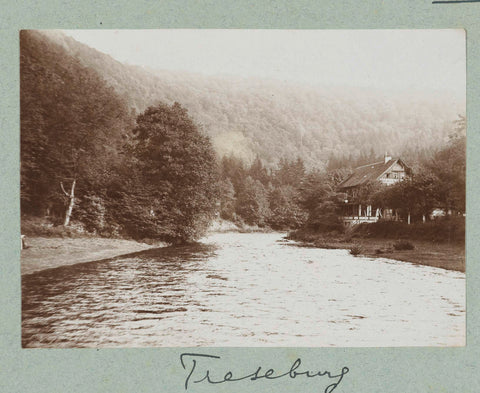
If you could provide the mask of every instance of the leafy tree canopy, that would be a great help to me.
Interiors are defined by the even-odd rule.
[[[172,105],[160,104],[149,108],[137,118],[137,125],[133,131],[133,137],[128,149],[134,159],[141,183],[142,194],[149,196],[142,204],[155,223],[155,236],[174,241],[187,241],[197,239],[204,233],[215,213],[218,196],[217,182],[218,178],[218,169],[215,155],[209,139],[200,132],[184,108],[178,102]]]

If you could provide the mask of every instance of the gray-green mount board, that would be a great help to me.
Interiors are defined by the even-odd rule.
[[[480,157],[478,153],[480,122],[480,3],[472,2],[434,4],[426,0],[396,1],[379,0],[259,1],[232,0],[222,1],[124,1],[85,0],[81,2],[50,0],[41,2],[28,0],[15,2],[2,0],[0,8],[0,201],[0,240],[2,245],[0,267],[0,392],[183,392],[186,374],[181,366],[179,357],[182,352],[198,352],[218,355],[235,370],[250,370],[258,365],[280,369],[288,368],[295,359],[301,357],[304,365],[314,370],[340,370],[343,365],[351,369],[335,392],[413,392],[479,392],[479,265],[479,216],[480,188],[477,181]],[[25,29],[102,29],[213,28],[298,29],[433,29],[464,28],[467,33],[467,114],[468,118],[467,245],[467,346],[463,348],[297,348],[161,349],[37,349],[31,350],[21,349],[20,338],[21,299],[20,295],[19,230],[19,61],[18,31]],[[241,382],[218,385],[198,384],[190,389],[194,392],[322,392],[327,384],[320,379],[298,379],[292,380]]]

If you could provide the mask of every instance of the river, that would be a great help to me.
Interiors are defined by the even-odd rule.
[[[211,235],[198,244],[153,249],[107,260],[61,267],[24,276],[22,280],[22,346],[27,347],[120,347],[213,346],[293,346],[298,347],[339,346],[456,346],[465,344],[465,273],[378,258],[353,257],[345,250],[334,250],[300,247],[293,242],[283,240],[280,233],[258,234],[225,233]]]

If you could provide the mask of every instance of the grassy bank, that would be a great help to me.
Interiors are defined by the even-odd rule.
[[[97,234],[86,232],[81,225],[74,223],[67,228],[60,225],[54,226],[45,219],[30,217],[22,217],[22,234],[26,236],[26,248],[21,251],[21,274],[28,274],[47,269],[110,258],[156,247],[166,246],[166,243],[152,241],[151,239],[143,239],[142,241],[98,236]]]
[[[384,222],[373,224],[365,224],[359,225],[343,233],[321,233],[304,229],[291,232],[288,237],[314,247],[355,250],[360,255],[368,257],[379,257],[392,259],[457,271],[465,272],[465,266],[464,219],[456,219],[422,224],[408,225],[404,223]],[[414,248],[412,249],[399,249],[402,242]]]
[[[110,258],[151,248],[167,246],[169,244],[149,239],[143,239],[139,241],[118,238],[102,237],[85,231],[83,227],[75,223],[68,227],[64,227],[60,225],[55,226],[43,219],[28,217],[22,217],[22,234],[26,235],[26,248],[21,251],[21,274],[28,274],[47,269]],[[209,232],[263,232],[270,231],[270,229],[250,226],[242,223],[234,223],[223,220],[216,220],[209,229]]]
[[[162,246],[162,244],[149,244],[136,242],[131,240],[113,239],[93,237],[74,238],[44,237],[35,237],[31,238],[27,238],[27,248],[21,251],[21,275],[28,274],[43,270],[62,266],[99,260],[140,251],[151,248]]]

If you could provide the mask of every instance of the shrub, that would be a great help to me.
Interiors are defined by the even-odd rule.
[[[393,245],[394,249],[397,250],[412,250],[415,248],[413,244],[410,242],[406,240],[397,240]]]
[[[299,241],[308,242],[313,242],[319,238],[319,234],[311,230],[305,228],[301,228],[301,229],[294,230],[289,232],[287,236],[287,239],[295,240]]]
[[[354,244],[350,250],[350,254],[354,256],[355,256],[359,255],[362,251],[362,249],[360,245],[356,244],[355,245]]]
[[[21,233],[27,236],[33,237],[37,236],[42,237],[80,237],[87,236],[83,229],[80,225],[72,223],[72,226],[68,227],[64,227],[63,225],[54,225],[47,220],[42,218],[34,217],[29,217],[23,216],[21,224]]]

